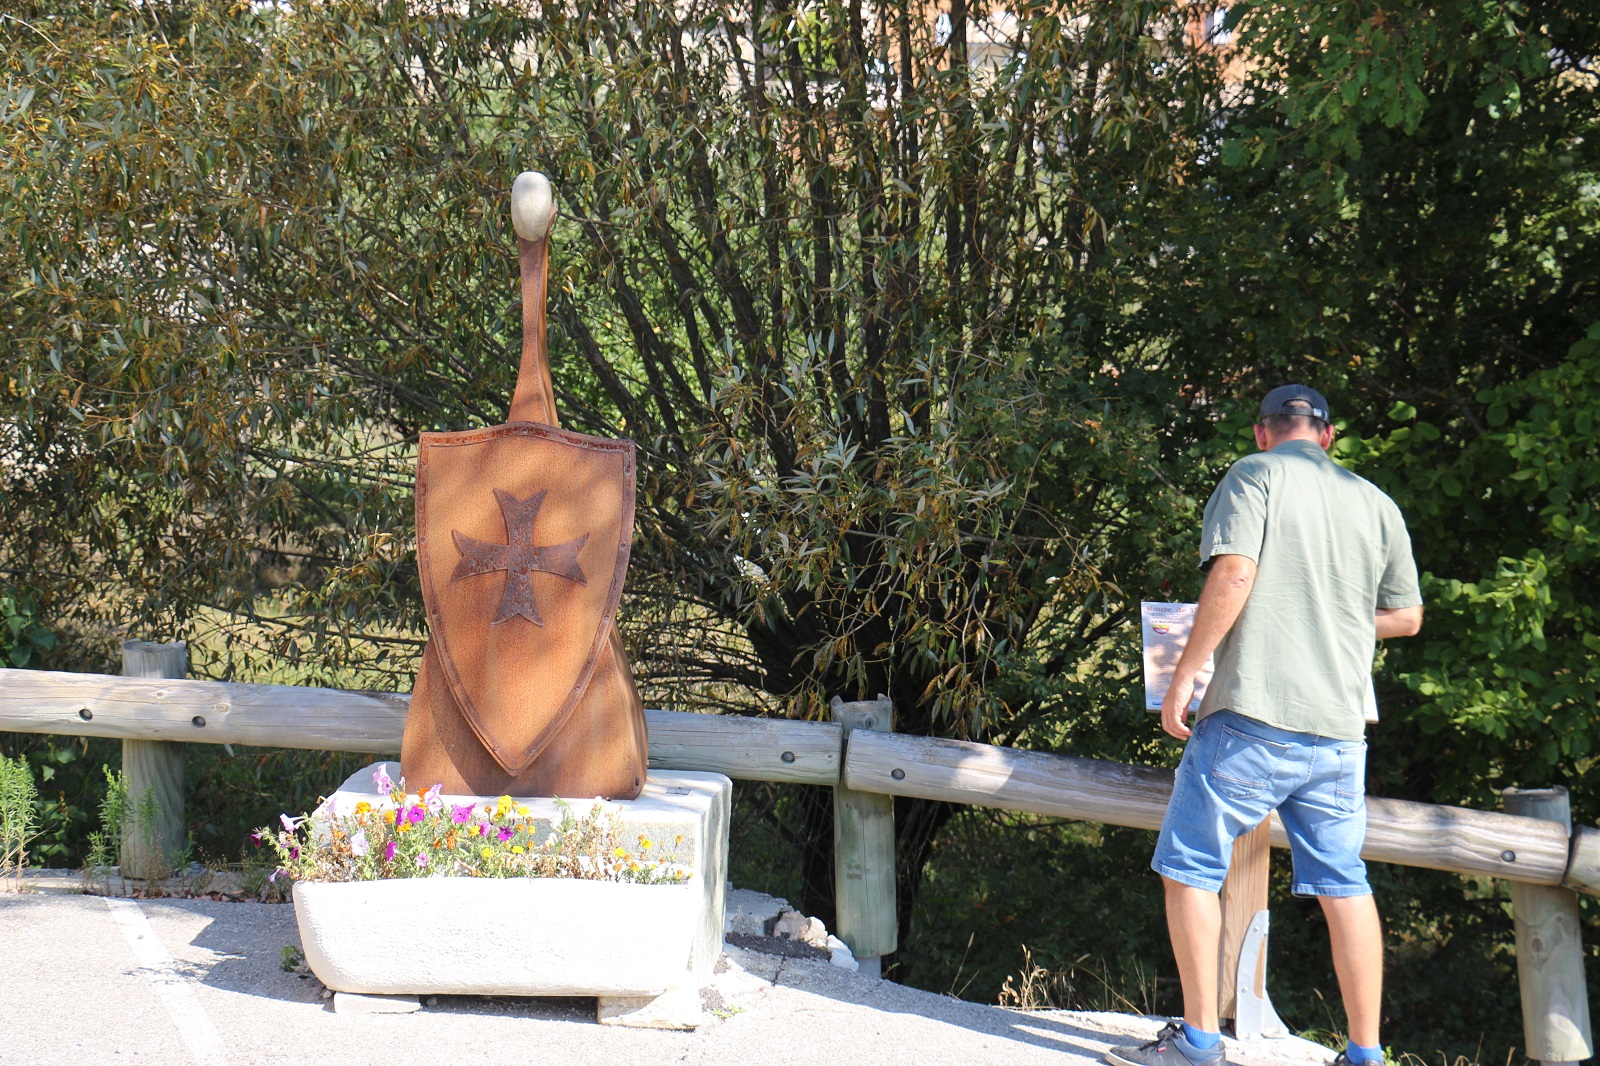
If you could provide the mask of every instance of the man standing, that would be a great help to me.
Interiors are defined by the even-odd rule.
[[[1276,810],[1291,840],[1294,894],[1319,898],[1328,922],[1335,968],[1346,1010],[1350,1044],[1333,1066],[1383,1061],[1379,1034],[1383,934],[1360,854],[1366,829],[1364,707],[1376,639],[1414,635],[1422,624],[1421,595],[1404,520],[1390,497],[1326,456],[1334,436],[1326,400],[1310,387],[1287,385],[1272,390],[1262,402],[1254,434],[1261,452],[1237,461],[1219,484],[1205,508],[1200,555],[1207,576],[1192,631],[1162,706],[1162,728],[1187,744],[1151,865],[1164,881],[1169,931],[1182,985],[1184,1016],[1143,1046],[1112,1048],[1106,1059],[1120,1066],[1222,1066],[1226,1061],[1220,1041],[1218,1010],[1219,895],[1235,840]],[[1215,651],[1215,671],[1190,730],[1186,722],[1197,673]]]

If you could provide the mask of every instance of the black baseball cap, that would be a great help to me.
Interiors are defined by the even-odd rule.
[[[1329,404],[1319,392],[1306,386],[1298,384],[1289,384],[1275,388],[1268,393],[1261,402],[1258,420],[1277,415],[1293,415],[1308,416],[1331,423]]]

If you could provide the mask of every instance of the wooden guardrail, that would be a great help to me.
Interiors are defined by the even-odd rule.
[[[845,795],[907,796],[1146,829],[1159,828],[1172,788],[1171,770],[886,732],[886,725],[840,724],[646,710],[651,767],[715,771],[732,778],[836,787]],[[0,669],[0,730],[157,741],[220,743],[388,754],[399,751],[410,698],[401,694],[189,680]],[[1522,884],[1600,895],[1600,829],[1564,824],[1560,817],[1532,817],[1371,797],[1364,859],[1499,878]],[[1517,908],[1518,942],[1540,945],[1537,958],[1522,959],[1525,1025],[1530,1050],[1564,1062],[1562,1047],[1586,1059],[1590,1042],[1574,907],[1541,895],[1536,915],[1527,904]],[[874,817],[875,831],[840,837],[840,869],[856,873],[837,880],[841,895],[877,881],[859,874],[882,864],[872,857],[886,845],[872,836],[892,832],[892,818]],[[1549,969],[1553,938],[1577,964],[1578,979],[1544,980],[1528,968]],[[884,905],[879,885],[874,899],[843,900],[841,908],[865,911]],[[1270,842],[1284,848],[1288,840],[1274,816]],[[1534,925],[1560,922],[1560,937]],[[1553,988],[1529,1002],[1530,987]]]
[[[1173,773],[1167,770],[947,740],[892,734],[852,734],[842,780],[846,786],[858,790],[1023,811],[1037,814],[1151,829],[1159,829],[1172,789]],[[1569,835],[1558,823],[1527,817],[1369,796],[1367,839],[1361,855],[1368,860],[1472,874],[1482,874],[1532,884],[1561,886],[1600,895],[1594,864],[1569,864]],[[1272,844],[1286,849],[1288,839],[1274,815]]]

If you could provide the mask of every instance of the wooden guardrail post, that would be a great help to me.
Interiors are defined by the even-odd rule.
[[[855,790],[840,783],[834,790],[834,817],[836,932],[857,958],[862,974],[874,977],[881,975],[881,956],[897,950],[898,927],[893,796]],[[845,702],[834,696],[831,704],[832,718],[843,727],[846,752],[853,730],[892,732],[892,702],[882,695],[877,701]]]
[[[1272,821],[1270,814],[1254,829],[1235,840],[1229,870],[1221,892],[1221,939],[1219,951],[1219,1018],[1233,1022],[1236,1038],[1288,1035],[1271,1004],[1265,986],[1268,918],[1268,893]]]
[[[1527,1054],[1547,1066],[1568,1066],[1589,1058],[1594,1054],[1585,979],[1577,896],[1566,888],[1510,882],[1518,970]],[[1558,822],[1571,834],[1570,800],[1565,787],[1538,789],[1505,788],[1502,798],[1506,812]]]
[[[123,739],[123,769],[128,792],[120,863],[124,878],[161,879],[173,874],[186,843],[185,800],[185,743],[172,741]],[[165,644],[134,640],[123,643],[123,677],[182,679],[187,673],[187,650],[185,642]]]

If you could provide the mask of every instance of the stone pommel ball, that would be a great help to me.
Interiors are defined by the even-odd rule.
[[[540,172],[527,171],[520,174],[513,183],[511,195],[511,211],[514,228],[519,237],[530,242],[542,240],[547,236],[555,213],[555,205],[553,188],[548,178]]]

